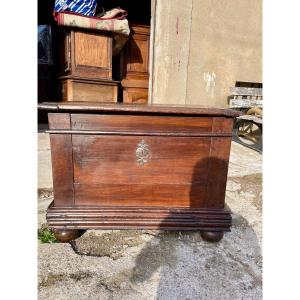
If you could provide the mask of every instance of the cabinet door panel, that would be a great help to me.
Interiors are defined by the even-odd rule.
[[[128,59],[127,70],[133,72],[139,72],[148,74],[148,67],[149,45],[149,41],[148,39],[135,37],[135,38],[130,40],[129,49],[129,55]]]
[[[78,65],[103,68],[110,68],[110,60],[108,51],[109,47],[110,38],[104,36],[82,32],[75,32],[75,64]]]

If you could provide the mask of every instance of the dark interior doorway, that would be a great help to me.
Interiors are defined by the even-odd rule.
[[[53,17],[53,9],[55,0],[38,0],[38,62],[37,66],[38,68],[38,102],[53,102],[60,101],[61,95],[60,96],[61,91],[60,84],[58,79],[59,75],[59,63],[60,59],[59,42],[59,29]],[[151,15],[151,0],[99,0],[97,3],[97,13],[109,10],[113,8],[120,7],[124,9],[128,12],[127,18],[130,24],[150,25]],[[120,75],[120,55],[113,57],[113,80],[121,80]],[[38,123],[47,123],[47,117],[45,112],[38,111]],[[122,95],[120,97],[122,101]]]

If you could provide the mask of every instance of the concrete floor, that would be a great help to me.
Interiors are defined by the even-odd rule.
[[[231,233],[226,233],[222,241],[216,244],[211,244],[202,240],[198,232],[121,231],[88,231],[72,244],[67,243],[39,244],[38,268],[39,294],[39,299],[99,299],[103,300],[108,299],[157,299],[161,300],[170,299],[209,299],[217,300],[262,299],[262,263],[261,250],[262,228],[261,224],[262,210],[262,157],[259,153],[232,142],[226,198],[227,206],[233,211],[233,225]],[[45,212],[46,208],[53,198],[49,185],[49,174],[44,174],[43,180],[48,180],[48,187],[41,181],[39,197],[39,226],[45,223]],[[51,163],[45,158],[48,154],[44,147],[41,154],[44,167],[40,166],[39,172],[45,172],[45,166]],[[43,135],[42,139],[47,142],[47,137]]]

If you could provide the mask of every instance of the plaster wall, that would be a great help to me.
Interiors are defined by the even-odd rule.
[[[155,7],[154,38],[153,59],[152,96],[149,102],[164,104],[191,104],[217,106],[226,106],[230,87],[235,85],[235,81],[262,82],[262,0],[247,1],[243,0],[188,0],[184,1],[176,0],[156,0]]]

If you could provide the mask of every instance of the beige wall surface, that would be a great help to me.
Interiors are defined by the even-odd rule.
[[[227,106],[227,99],[230,87],[234,86],[236,81],[262,82],[262,0],[247,0],[188,0],[184,1],[176,0],[156,0],[154,31],[152,95],[151,103],[206,105],[213,106]]]
[[[52,189],[53,187],[52,170],[51,158],[50,143],[50,138],[48,133],[38,133],[38,188],[41,189]]]

